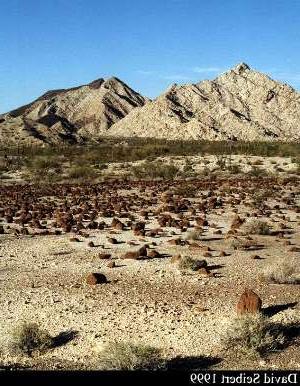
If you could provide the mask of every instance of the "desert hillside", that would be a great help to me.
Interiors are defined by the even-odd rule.
[[[0,143],[9,143],[21,145],[40,145],[44,144],[81,143],[87,141],[92,142],[98,140],[100,136],[106,133],[110,126],[128,114],[133,108],[142,106],[147,100],[120,80],[114,77],[106,80],[102,79],[96,80],[87,85],[72,88],[49,91],[30,104],[19,108],[6,114],[0,115]]]
[[[247,64],[242,63],[211,81],[205,80],[195,84],[173,85],[165,92],[153,101],[140,95],[117,78],[99,79],[87,85],[68,89],[49,91],[32,103],[0,116],[0,143],[9,143],[21,145],[37,144],[94,143],[105,136],[121,138],[136,137],[145,137],[187,140],[273,141],[298,142],[300,138],[299,124],[300,120],[300,94],[290,86],[273,80],[266,75],[251,69]]]
[[[174,84],[166,92],[150,103],[133,111],[113,126],[109,132],[110,135],[132,137],[130,136],[181,139],[220,140],[269,141],[277,140],[286,141],[299,141],[300,135],[299,127],[300,117],[300,94],[288,85],[270,79],[267,75],[253,70],[245,63],[242,63],[211,81],[205,80],[196,84],[178,85]]]

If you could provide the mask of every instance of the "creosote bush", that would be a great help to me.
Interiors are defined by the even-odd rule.
[[[177,195],[188,198],[192,198],[196,197],[198,190],[197,186],[190,184],[185,184],[183,185],[177,186],[172,189],[172,194]]]
[[[118,342],[114,341],[106,345],[99,355],[100,363],[105,370],[154,370],[163,369],[166,365],[166,363],[162,356],[161,350],[157,348],[145,345],[135,344],[123,342]]]
[[[262,357],[281,348],[285,342],[285,338],[279,325],[270,322],[267,318],[260,314],[252,315],[254,314],[247,314],[234,319],[226,330],[221,339],[223,345],[225,349],[232,353],[237,357],[245,357],[249,359]]]
[[[270,191],[264,190],[253,193],[252,201],[252,206],[255,208],[262,208],[267,201],[272,195],[272,192]]]
[[[253,166],[251,170],[250,171],[249,170],[247,174],[251,176],[256,177],[264,176],[268,175],[267,171],[261,168],[260,168]]]
[[[12,347],[14,351],[18,353],[22,353],[31,356],[37,353],[43,353],[49,349],[53,347],[53,339],[49,333],[45,330],[41,329],[36,323],[25,322],[15,328],[12,334]]]
[[[27,162],[27,166],[31,169],[39,171],[43,171],[51,169],[59,169],[61,168],[61,164],[57,161],[58,160],[53,157],[39,156],[32,159]]]
[[[175,178],[179,171],[179,170],[175,165],[171,164],[165,164],[155,161],[157,162],[150,162],[146,161],[142,163],[131,167],[131,171],[135,178],[140,178],[144,179],[151,178],[149,179],[156,178],[171,179]]]
[[[186,236],[186,240],[191,240],[196,241],[194,240],[199,240],[200,237],[202,233],[200,230],[192,230],[194,231],[190,231]]]
[[[189,270],[196,271],[199,269],[207,266],[207,264],[206,260],[201,260],[195,259],[189,256],[185,256],[181,259],[179,260],[178,267],[180,270]]]
[[[264,221],[260,220],[251,220],[251,221],[245,224],[244,229],[245,233],[248,234],[266,235],[270,235],[271,233],[271,229],[269,225]]]
[[[70,169],[69,174],[69,178],[74,179],[91,179],[96,177],[97,175],[96,171],[92,168],[93,167],[82,165],[84,166],[74,166]]]
[[[300,284],[300,276],[297,275],[295,265],[292,265],[289,261],[285,260],[286,261],[279,261],[265,268],[262,273],[261,279],[269,283],[284,284]]]

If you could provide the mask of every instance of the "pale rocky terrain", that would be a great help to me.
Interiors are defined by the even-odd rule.
[[[117,78],[99,79],[87,85],[64,90],[49,91],[32,103],[0,116],[0,144],[36,145],[74,143],[90,143],[99,141],[103,137],[115,137],[119,138],[142,137],[188,140],[207,140],[216,141],[221,140],[244,141],[275,141],[298,142],[300,138],[300,94],[290,86],[271,79],[266,75],[252,69],[244,62],[210,81],[205,80],[195,84],[173,85],[164,93],[152,101],[140,95]]]
[[[106,80],[101,78],[86,85],[67,89],[49,91],[32,103],[0,116],[0,144],[7,146],[8,144],[29,145],[57,144],[66,143],[81,143],[87,141],[97,141],[101,135],[105,134],[111,125],[129,113],[133,108],[142,106],[147,100],[120,80],[114,77]]]
[[[183,139],[216,140],[269,141],[277,140],[286,141],[299,141],[300,137],[299,125],[300,121],[300,94],[291,87],[273,80],[266,75],[251,69],[244,63],[242,63],[211,81],[206,80],[195,84],[178,85],[174,84],[164,93],[156,99],[142,107],[135,109],[123,119],[116,123],[108,133],[113,136],[144,137]]]
[[[101,369],[98,354],[105,343],[114,340],[146,344],[161,348],[168,359],[179,357],[185,358],[184,368],[191,366],[189,357],[207,357],[205,368],[213,365],[217,368],[300,369],[299,337],[295,335],[286,348],[264,359],[241,362],[223,348],[221,338],[229,323],[236,315],[236,304],[245,287],[252,288],[262,299],[264,313],[273,321],[286,325],[292,321],[299,327],[300,318],[299,305],[300,286],[296,284],[275,284],[262,280],[262,273],[276,262],[280,265],[287,262],[298,270],[300,253],[300,194],[298,180],[281,181],[271,177],[224,176],[214,179],[203,177],[189,181],[180,179],[171,181],[110,181],[93,185],[23,185],[13,184],[0,186],[0,224],[4,232],[0,236],[0,339],[0,361],[2,365],[42,369]],[[18,356],[9,351],[12,328],[23,321],[34,321],[55,336],[67,331],[74,331],[74,339],[37,357]],[[274,233],[268,235],[249,235],[240,227],[231,227],[237,215],[246,222],[257,219],[267,222]],[[197,271],[182,271],[172,257],[179,255],[207,260],[210,275],[202,275]],[[108,283],[93,285],[86,284],[86,276],[92,272],[101,272],[107,277]],[[124,258],[124,253],[137,250],[147,244],[147,256],[137,259]],[[133,224],[145,222],[145,231],[133,230]],[[251,246],[246,248],[235,248],[236,239]],[[124,225],[122,231],[112,224],[115,217]],[[190,238],[191,231],[198,231],[197,239]],[[100,253],[108,253],[112,256],[102,260]],[[259,204],[255,201],[260,193],[264,198]],[[156,257],[150,257],[153,250],[159,253]],[[116,267],[107,267],[113,261]]]

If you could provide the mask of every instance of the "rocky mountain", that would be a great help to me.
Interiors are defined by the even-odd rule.
[[[87,85],[68,89],[49,91],[32,103],[0,116],[0,143],[37,144],[49,143],[53,144],[65,142],[76,143],[95,141],[104,136],[121,137],[146,137],[174,139],[269,141],[279,140],[284,141],[300,141],[300,94],[288,85],[273,80],[266,75],[251,69],[247,64],[242,63],[211,81],[205,80],[195,84],[173,85],[163,94],[152,101],[140,95],[117,78],[99,79]]]
[[[273,80],[267,76],[251,69],[246,63],[242,63],[211,81],[205,80],[196,84],[178,85],[174,84],[163,94],[151,102],[130,112],[127,116],[113,125],[109,131],[109,135],[116,136],[125,136],[152,137],[174,139],[237,140],[252,141],[256,140],[271,141],[275,140],[290,141],[300,141],[300,94],[291,87]]]
[[[95,141],[105,134],[114,123],[123,118],[134,108],[143,106],[147,100],[120,80],[114,77],[107,80],[99,79],[89,84],[69,89],[52,90],[47,92],[32,103],[0,116],[0,143],[29,145],[46,143],[53,144],[65,142],[72,143],[78,143],[86,141]]]

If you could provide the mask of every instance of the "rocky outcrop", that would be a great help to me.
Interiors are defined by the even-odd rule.
[[[277,82],[265,75],[251,69],[245,63],[241,63],[229,71],[221,75],[212,81],[206,80],[196,84],[178,85],[174,84],[163,94],[153,101],[139,108],[135,109],[123,119],[114,124],[108,134],[115,136],[140,137],[149,137],[173,139],[225,140],[264,141],[280,140],[285,141],[300,141],[299,125],[300,121],[300,94],[288,85]]]
[[[0,116],[0,142],[7,144],[31,145],[71,143],[78,143],[96,141],[109,130],[112,125],[124,117],[133,109],[144,105],[147,100],[120,80],[114,77],[107,80],[99,79],[89,84],[74,88],[49,91],[33,102],[27,105]]]

